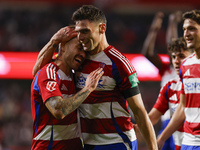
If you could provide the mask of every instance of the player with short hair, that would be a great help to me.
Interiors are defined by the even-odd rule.
[[[180,99],[180,103],[175,112],[171,120],[166,128],[160,136],[158,140],[159,147],[161,148],[164,141],[168,137],[177,129],[184,123],[184,135],[182,143],[181,150],[196,149],[200,149],[200,112],[200,92],[199,88],[200,80],[199,82],[200,74],[199,68],[200,66],[199,62],[200,54],[200,10],[193,10],[184,13],[183,16],[184,22],[183,24],[184,38],[187,44],[187,48],[194,49],[194,54],[193,54],[185,60],[183,62],[180,68],[179,74],[182,84]]]
[[[193,53],[193,51],[187,48],[185,40],[182,38],[177,38],[179,39],[174,39],[171,44],[168,45],[168,50],[171,57],[171,59],[173,66],[176,71],[177,75],[177,77],[168,81],[161,89],[157,100],[151,111],[149,113],[150,120],[151,120],[153,125],[157,123],[161,117],[161,116],[165,114],[168,110],[169,108],[170,118],[171,118],[179,103],[180,99],[181,88],[182,86],[180,79],[178,75],[182,61],[187,57]],[[184,130],[182,125],[173,135],[174,145],[175,143],[176,149],[176,150],[180,150],[182,142]]]
[[[118,150],[130,150],[128,149],[137,150],[137,142],[136,137],[128,107],[129,106],[133,112],[135,119],[150,150],[156,150],[157,148],[155,133],[144,106],[139,89],[138,84],[139,82],[137,78],[136,71],[128,59],[112,46],[108,44],[105,33],[106,31],[106,18],[103,12],[97,8],[91,5],[84,5],[73,13],[72,19],[75,21],[75,30],[78,34],[77,36],[87,54],[87,56],[81,68],[76,72],[77,82],[76,86],[80,90],[84,87],[85,81],[90,71],[99,66],[104,69],[104,74],[98,84],[96,89],[92,92],[83,104],[79,107],[81,124],[81,129],[84,145],[84,149],[93,150],[100,149],[105,150],[109,149]],[[49,52],[47,48],[47,50],[39,53],[38,64],[42,64],[46,60],[41,59],[44,55],[49,58],[54,51]]]

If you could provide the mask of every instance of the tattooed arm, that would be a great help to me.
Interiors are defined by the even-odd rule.
[[[69,114],[80,106],[80,105],[88,96],[92,91],[94,91],[97,86],[98,82],[100,78],[103,74],[102,68],[99,68],[89,74],[86,81],[85,86],[82,90],[75,94],[74,96],[66,98],[63,98],[59,96],[55,96],[48,99],[45,104],[46,106],[52,114],[56,119],[62,119],[67,115]]]

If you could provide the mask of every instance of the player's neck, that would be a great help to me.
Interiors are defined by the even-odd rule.
[[[94,55],[101,52],[102,51],[106,49],[109,45],[105,36],[104,37],[102,40],[101,42],[100,40],[100,42],[95,49],[89,52],[89,55]]]
[[[58,66],[60,70],[62,70],[68,77],[71,73],[71,69],[69,68],[65,65],[64,64],[62,60],[58,58],[59,59],[56,59],[54,63]]]
[[[199,59],[200,59],[200,48],[199,48],[195,50],[196,58]]]

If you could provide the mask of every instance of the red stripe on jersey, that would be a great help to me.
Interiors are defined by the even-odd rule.
[[[186,94],[186,102],[185,107],[187,107],[192,108],[190,107],[199,108],[200,106],[200,100],[198,100],[200,98],[198,93],[193,93],[189,95]],[[197,99],[197,100],[193,100],[196,99]]]
[[[80,140],[80,138],[75,138],[77,139],[70,140],[54,141],[53,144],[53,149],[58,150],[82,150],[83,148],[82,149],[82,144]],[[34,140],[33,139],[32,144],[33,142],[31,150],[44,150],[48,148],[49,142],[50,141],[40,140]]]
[[[86,73],[87,74],[95,70],[100,67],[101,63],[102,62],[98,62],[86,59],[83,64],[83,66],[82,64],[83,68],[81,70],[82,73]],[[112,65],[109,65],[105,63],[105,66],[103,68],[104,72],[103,76],[106,76],[113,77],[112,73],[113,72],[109,70],[112,70]],[[92,67],[91,65],[92,62]]]
[[[116,133],[116,130],[113,123],[112,119],[90,119],[84,118],[84,121],[83,118],[81,118],[81,124],[82,132],[85,133],[100,134],[112,133]],[[130,118],[124,117],[119,117],[115,118],[122,131],[128,131],[132,129],[133,127],[132,123],[130,123],[131,118],[129,117]],[[92,129],[91,127],[92,125]]]
[[[200,123],[192,123],[185,121],[184,126],[184,132],[189,133],[195,135],[200,135],[200,129],[199,131],[200,127]]]

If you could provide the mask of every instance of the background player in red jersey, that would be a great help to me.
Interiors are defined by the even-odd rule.
[[[80,137],[80,132],[78,124],[77,108],[96,87],[99,80],[103,73],[102,68],[99,68],[94,71],[90,73],[85,83],[85,87],[77,93],[76,92],[74,77],[72,69],[77,70],[84,60],[85,58],[85,53],[83,50],[82,46],[75,35],[69,35],[73,38],[69,40],[66,40],[70,38],[64,38],[65,40],[57,42],[54,38],[60,35],[59,32],[65,32],[65,30],[72,31],[73,34],[74,29],[70,29],[69,26],[58,31],[48,43],[45,47],[51,47],[55,48],[60,42],[60,51],[57,57],[54,62],[49,63],[39,70],[34,79],[31,86],[31,104],[33,120],[33,135],[32,150],[56,149],[71,150],[79,150],[83,149],[82,144]]]
[[[160,57],[156,52],[156,40],[160,30],[162,29],[162,23],[164,19],[164,13],[160,11],[156,13],[154,17],[148,33],[144,42],[142,50],[142,54],[152,63],[153,63],[158,70],[161,77],[162,78],[161,83],[161,87],[162,87],[170,80],[176,78],[177,74],[173,66],[170,61],[169,63],[163,63]],[[166,38],[166,48],[168,44],[171,44],[173,39],[175,39],[174,40],[178,38],[178,24],[180,23],[181,19],[181,14],[180,10],[170,14],[169,16],[167,29]],[[162,132],[167,125],[170,119],[170,111],[168,110],[163,114],[165,115],[161,115],[161,128],[159,132],[159,134]],[[170,136],[165,142],[164,146],[163,146],[162,150],[174,150],[175,148],[174,141],[172,136]],[[158,117],[159,121],[160,117]],[[180,46],[183,47],[183,46],[184,45]],[[153,124],[155,124],[154,121]]]
[[[184,39],[182,38],[180,38],[176,40],[174,39],[170,45],[169,43],[168,49],[174,69],[176,70],[177,76],[173,79],[169,80],[161,89],[157,100],[151,111],[149,113],[150,120],[151,120],[153,125],[154,125],[158,122],[162,115],[164,115],[167,111],[169,108],[170,118],[171,118],[173,114],[177,107],[180,100],[180,92],[182,85],[179,77],[178,76],[180,70],[180,66],[183,60],[187,57],[193,53],[193,50],[187,49],[186,43]],[[176,150],[180,150],[183,137],[183,127],[181,127],[180,129],[173,134],[173,138],[176,148]]]
[[[183,61],[179,74],[182,84],[180,99],[180,103],[166,128],[160,136],[158,140],[159,147],[161,148],[166,138],[168,137],[184,123],[184,135],[182,143],[181,150],[200,149],[200,117],[199,119],[200,113],[199,114],[200,105],[199,101],[200,93],[199,87],[200,81],[199,83],[200,74],[199,70],[200,64],[199,66],[200,50],[200,10],[193,10],[184,13],[183,16],[184,22],[183,24],[184,38],[186,41],[188,48],[194,49],[195,53]]]

